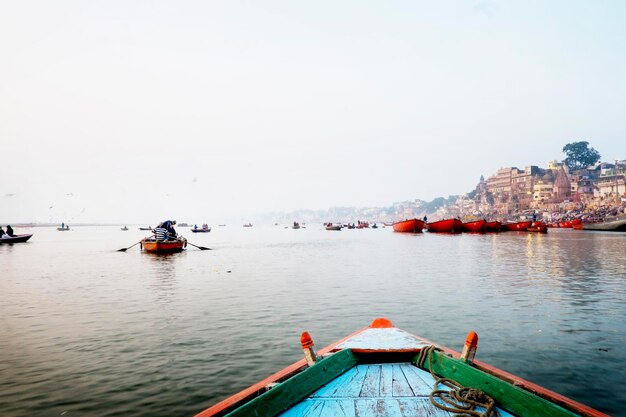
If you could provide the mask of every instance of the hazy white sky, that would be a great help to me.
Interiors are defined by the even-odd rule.
[[[464,193],[474,188],[481,174],[487,176],[504,166],[545,165],[548,160],[565,158],[560,149],[568,142],[586,140],[608,160],[626,157],[626,2],[620,1],[223,1],[17,1],[1,0],[0,5],[0,221],[107,222],[152,223],[165,218],[211,223],[256,212],[337,206],[385,206],[397,201]]]

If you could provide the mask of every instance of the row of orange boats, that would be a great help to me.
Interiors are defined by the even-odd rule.
[[[425,229],[430,232],[441,233],[481,233],[511,231],[523,231],[543,233],[547,233],[547,226],[544,222],[523,221],[519,222],[503,223],[499,221],[493,221],[479,220],[468,222],[463,222],[457,218],[446,219],[429,223],[414,218],[393,223],[393,230],[397,232],[420,233]]]
[[[551,223],[547,223],[547,227],[554,228],[566,228],[583,229],[583,220],[581,219],[573,219],[575,220],[570,220]]]

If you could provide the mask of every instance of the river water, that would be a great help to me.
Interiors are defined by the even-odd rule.
[[[317,224],[298,230],[277,226],[226,226],[202,235],[179,229],[194,244],[215,249],[205,252],[190,246],[182,253],[163,257],[140,252],[138,245],[125,252],[116,251],[140,240],[146,234],[134,227],[124,232],[118,227],[77,227],[66,233],[50,228],[17,229],[16,233],[35,232],[26,244],[0,245],[0,416],[190,416],[301,358],[299,336],[304,329],[311,333],[318,349],[368,324],[376,317],[385,316],[400,328],[460,351],[469,329],[480,336],[477,358],[617,417],[626,415],[626,234],[552,229],[545,235],[512,232],[486,235],[397,234],[389,228],[327,231]]]

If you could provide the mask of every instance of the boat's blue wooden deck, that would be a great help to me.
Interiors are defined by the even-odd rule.
[[[433,387],[434,380],[428,371],[424,371],[409,363],[396,363],[392,364],[369,364],[357,365],[324,386],[290,409],[282,413],[279,417],[419,417],[423,416],[434,417],[448,417],[453,414],[434,407],[430,402],[429,397]],[[500,410],[501,417],[512,417],[509,413]]]

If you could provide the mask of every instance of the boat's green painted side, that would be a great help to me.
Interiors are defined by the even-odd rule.
[[[226,417],[273,417],[297,403],[310,394],[356,365],[358,360],[350,349],[345,349],[318,361],[315,365],[292,377],[226,415]]]
[[[462,360],[453,358],[439,351],[433,351],[433,372],[440,377],[449,378],[466,387],[479,389],[494,399],[498,406],[516,415],[527,417],[574,417],[578,415],[540,397],[513,385],[503,380],[473,367]],[[430,369],[428,358],[424,363],[424,368]],[[417,356],[412,362],[417,364]]]

